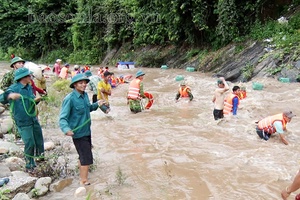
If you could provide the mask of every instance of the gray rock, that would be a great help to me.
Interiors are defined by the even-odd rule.
[[[29,176],[27,173],[20,171],[13,171],[15,172],[11,172],[13,176],[10,176],[9,178],[10,180],[7,185],[3,186],[0,190],[6,190],[10,191],[10,193],[5,195],[7,196],[11,199],[18,193],[27,193],[31,191],[34,186],[37,179],[37,178]]]
[[[4,148],[8,149],[10,154],[16,153],[20,153],[24,152],[20,149],[20,147],[15,144],[15,143],[3,141],[0,141],[0,146]]]
[[[0,163],[0,178],[12,176],[12,174],[10,170],[7,165],[3,164],[5,163]]]
[[[20,193],[16,194],[12,200],[30,200],[30,197],[25,193]]]
[[[0,125],[0,133],[6,134],[6,133],[10,132],[13,126],[13,122],[11,118],[9,117],[5,117],[7,118],[3,119]]]
[[[42,196],[46,194],[49,190],[49,185],[51,184],[52,180],[50,177],[43,177],[41,178],[40,178],[36,181],[35,186],[36,192],[37,190],[36,195],[38,196]]]
[[[44,149],[47,151],[53,150],[55,147],[55,146],[54,142],[50,141],[49,142],[45,142],[44,145]]]
[[[11,171],[18,171],[22,169],[25,165],[26,164],[24,160],[18,157],[10,157],[4,160],[4,161],[6,165],[10,170]]]

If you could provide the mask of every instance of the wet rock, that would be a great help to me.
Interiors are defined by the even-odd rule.
[[[0,163],[0,178],[12,176],[12,174],[10,170],[4,163]]]
[[[10,142],[14,142],[16,137],[15,136],[14,134],[5,134],[4,137],[4,141]]]
[[[86,195],[86,188],[84,187],[81,187],[77,188],[74,194],[75,197],[82,197]]]
[[[24,160],[20,158],[16,157],[8,157],[10,158],[6,158],[4,161],[6,165],[10,170],[11,171],[18,171],[22,169],[25,165],[26,164]]]
[[[72,184],[73,180],[72,178],[68,178],[66,179],[60,180],[50,185],[50,191],[60,192],[61,191],[68,186]]]
[[[20,193],[16,194],[12,200],[30,200],[30,197],[25,193]]]
[[[55,147],[55,146],[54,142],[50,141],[49,142],[45,142],[44,145],[44,149],[47,151],[53,150]]]
[[[50,183],[51,185],[52,179],[49,177],[41,177],[43,178],[39,178],[36,182],[35,185],[36,193],[34,193],[38,196],[42,196],[44,195],[48,192],[49,188]]]

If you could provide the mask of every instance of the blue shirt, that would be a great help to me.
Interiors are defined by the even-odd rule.
[[[233,106],[232,110],[234,111],[232,111],[234,116],[235,114],[236,116],[238,107],[239,102],[239,98],[238,97],[234,97],[233,100]]]
[[[82,95],[76,90],[75,89],[65,97],[63,101],[62,106],[60,113],[59,120],[59,124],[60,128],[65,135],[68,131],[72,130],[74,134],[72,138],[80,138],[86,136],[90,136],[91,134],[90,126],[91,126],[90,112],[98,109],[98,102],[91,104],[89,101],[87,93],[85,91]]]
[[[35,97],[32,90],[32,86],[28,84],[24,85],[19,82],[16,82],[8,88],[5,92],[0,95],[0,103],[5,104],[9,103],[12,109],[12,114],[17,126],[20,127],[33,125],[37,120],[35,108],[36,103],[35,105],[34,99]],[[11,93],[17,93],[21,94],[21,98],[20,98],[16,100],[8,100],[8,95]]]
[[[275,121],[273,124],[273,125],[275,128],[277,133],[282,134],[284,133],[283,126],[282,122],[278,121]]]

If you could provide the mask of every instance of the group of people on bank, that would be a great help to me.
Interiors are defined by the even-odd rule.
[[[89,165],[93,164],[91,133],[91,123],[90,112],[94,111],[100,108],[104,113],[108,113],[110,109],[108,98],[111,94],[112,87],[109,81],[112,75],[109,71],[104,71],[102,80],[98,75],[94,75],[89,69],[83,73],[77,73],[72,77],[70,86],[73,90],[64,98],[59,116],[59,127],[66,136],[71,136],[79,157],[80,184],[85,185],[89,185],[88,176]],[[36,107],[40,100],[35,95],[31,71],[24,67],[25,60],[19,57],[14,57],[11,61],[11,71],[4,75],[1,84],[1,88],[5,91],[0,96],[0,102],[4,104],[10,103],[13,117],[20,135],[25,145],[24,151],[26,162],[26,171],[33,172],[36,166],[36,161],[44,159],[44,141],[41,127],[37,118]],[[213,115],[215,120],[222,119],[227,114],[237,115],[238,108],[241,98],[239,93],[240,87],[235,85],[229,95],[225,93],[230,89],[223,76],[217,80],[218,87],[215,91],[212,101],[214,105]],[[258,121],[256,131],[259,137],[265,140],[269,140],[270,136],[275,133],[278,133],[283,143],[288,144],[283,134],[286,130],[286,124],[290,122],[295,115],[290,111],[285,112],[267,117]],[[131,112],[136,113],[141,112],[143,108],[140,101],[145,98],[143,81],[145,74],[141,69],[136,73],[134,80],[130,81],[127,96],[128,104]],[[176,102],[181,98],[189,98],[190,102],[194,98],[192,94],[191,89],[185,82],[182,82],[175,97]],[[282,198],[286,199],[289,194],[297,190],[300,186],[300,176],[297,175],[293,184],[285,189],[282,193]],[[93,92],[91,103],[86,92],[88,86]]]

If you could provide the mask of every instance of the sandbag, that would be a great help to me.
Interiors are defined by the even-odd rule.
[[[38,79],[42,79],[42,70],[41,66],[39,66],[36,64],[32,62],[25,62],[24,67],[28,68],[31,72],[32,71],[34,76]]]

